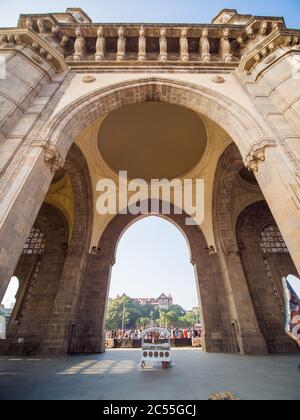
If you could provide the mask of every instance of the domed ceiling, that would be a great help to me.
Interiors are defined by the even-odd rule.
[[[200,117],[194,112],[183,107],[159,102],[146,102],[146,103],[130,105],[108,114],[101,125],[98,136],[98,147],[103,158],[110,168],[116,172],[127,171],[130,178],[141,178],[146,180],[166,178],[171,179],[181,176],[193,168],[200,160],[205,150],[207,142],[207,136],[204,124]]]

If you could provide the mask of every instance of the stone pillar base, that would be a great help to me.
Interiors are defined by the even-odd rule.
[[[204,334],[201,338],[202,348],[203,351],[207,353],[231,353],[233,352],[231,347],[229,346],[227,338],[219,334],[218,333],[219,337],[215,337],[208,335]]]
[[[269,355],[269,353],[265,340],[261,334],[257,335],[250,334],[248,335],[242,335],[239,337],[240,351],[242,355],[264,356]]]
[[[95,338],[86,338],[82,340],[78,339],[75,339],[71,344],[69,351],[70,354],[100,354],[105,352],[105,339]]]
[[[0,355],[3,356],[7,355],[8,354],[8,350],[9,346],[8,340],[0,340]]]

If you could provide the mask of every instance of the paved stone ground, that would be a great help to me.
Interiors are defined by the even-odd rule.
[[[237,355],[206,354],[196,349],[175,349],[173,353],[174,367],[168,370],[162,370],[160,366],[148,367],[144,370],[140,369],[139,362],[140,351],[136,350],[109,350],[105,355],[73,356],[58,359],[18,358],[0,357],[0,399],[105,399],[109,400],[126,399],[184,399],[188,400],[193,399],[207,400],[210,393],[227,391],[232,392],[244,400],[249,399],[267,399],[278,400],[287,399],[300,400],[300,373],[297,368],[300,363],[300,356],[245,357]]]

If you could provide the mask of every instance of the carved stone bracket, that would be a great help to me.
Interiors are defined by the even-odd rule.
[[[252,146],[249,152],[246,157],[245,161],[245,165],[248,169],[249,171],[254,172],[258,172],[259,167],[259,163],[264,162],[266,158],[266,152],[265,152],[268,147],[276,147],[277,145],[276,141],[273,139],[263,139],[263,140],[259,142]]]
[[[217,251],[215,247],[214,246],[210,246],[206,248],[205,247],[205,251],[206,251],[208,255],[216,255],[217,253]]]
[[[263,64],[266,66],[273,64],[278,57],[279,54],[274,52],[279,49],[283,47],[283,52],[288,49],[294,49],[298,47],[300,39],[300,35],[299,31],[293,31],[293,33],[284,29],[279,29],[278,27],[274,27],[274,29],[269,35],[262,38],[262,41],[255,45],[252,49],[247,51],[242,58],[240,64],[239,69],[241,72],[245,72],[250,76],[259,64]]]
[[[44,161],[50,166],[51,172],[55,172],[59,170],[63,167],[64,163],[64,161],[58,149],[55,145],[48,143],[44,147]]]
[[[0,29],[0,49],[7,49],[22,50],[22,47],[28,46],[32,49],[34,54],[31,57],[36,64],[42,65],[45,60],[54,66],[57,73],[61,73],[67,71],[67,66],[64,60],[64,57],[59,49],[49,43],[48,40],[27,27],[22,29],[17,28],[15,29]]]

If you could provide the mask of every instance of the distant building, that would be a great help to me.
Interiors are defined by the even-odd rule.
[[[141,304],[141,305],[145,305],[149,304],[155,306],[156,306],[160,309],[169,309],[173,304],[173,298],[170,293],[167,297],[163,292],[158,298],[133,298],[133,300]],[[121,297],[127,296],[124,294]],[[119,296],[116,297],[119,298]]]
[[[138,302],[143,305],[150,304],[158,307],[161,309],[169,309],[173,304],[173,299],[171,295],[167,296],[163,293],[157,298],[135,298],[134,300]]]

